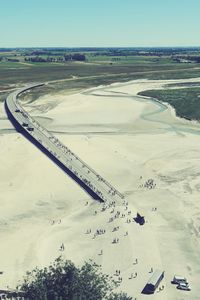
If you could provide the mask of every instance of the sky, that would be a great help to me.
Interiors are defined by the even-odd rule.
[[[200,46],[200,0],[91,0],[0,0],[0,48],[7,47],[139,47],[196,46]]]

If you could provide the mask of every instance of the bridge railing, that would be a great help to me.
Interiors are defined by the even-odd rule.
[[[82,166],[83,167],[87,169],[88,173],[90,173],[94,175],[98,181],[99,181],[109,189],[109,190],[105,192],[110,193],[112,193],[117,194],[122,200],[124,197],[122,193],[121,193],[115,188],[105,179],[101,176],[92,168],[87,164],[79,157],[66,146],[59,140],[55,137],[42,126],[32,117],[29,114],[26,110],[24,110],[18,101],[18,96],[24,92],[34,87],[45,85],[43,84],[34,84],[36,85],[31,85],[24,89],[20,89],[20,90],[15,92],[13,97],[16,105],[20,110],[23,116],[25,117],[36,126],[40,133],[48,138],[50,142],[54,144],[57,147],[65,154],[69,154],[75,158],[75,160],[79,161]],[[93,187],[90,187],[96,194],[97,190],[92,186]],[[83,180],[83,178],[78,174],[77,174],[80,179]],[[84,179],[87,181],[87,178]],[[88,181],[87,184],[88,186]]]

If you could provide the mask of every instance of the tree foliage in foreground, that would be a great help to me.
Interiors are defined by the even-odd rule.
[[[21,288],[25,293],[25,297],[31,300],[35,299],[40,300],[102,300],[130,300],[133,298],[124,293],[113,293],[114,289],[118,286],[117,282],[115,281],[108,275],[103,274],[99,266],[91,261],[85,262],[83,266],[79,268],[74,265],[71,261],[67,260],[66,261],[59,257],[48,268],[46,267],[42,269],[36,268],[32,271],[27,273],[21,286]]]

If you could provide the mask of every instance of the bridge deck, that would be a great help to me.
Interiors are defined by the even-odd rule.
[[[49,132],[42,126],[22,108],[18,101],[18,96],[24,92],[31,89],[35,87],[41,86],[44,84],[34,84],[25,87],[14,92],[9,95],[6,100],[6,109],[10,118],[16,127],[20,128],[20,131],[28,138],[40,148],[45,149],[46,154],[48,151],[49,156],[71,176],[78,183],[93,197],[101,201],[112,201],[119,200],[123,199],[123,195],[117,190],[107,181],[94,170],[90,167],[74,153],[67,147],[63,144],[54,136]]]

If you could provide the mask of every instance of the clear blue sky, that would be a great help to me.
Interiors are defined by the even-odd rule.
[[[0,0],[0,47],[39,47],[43,46],[56,47],[102,47],[110,46],[134,47],[141,46],[200,46],[200,0]]]

